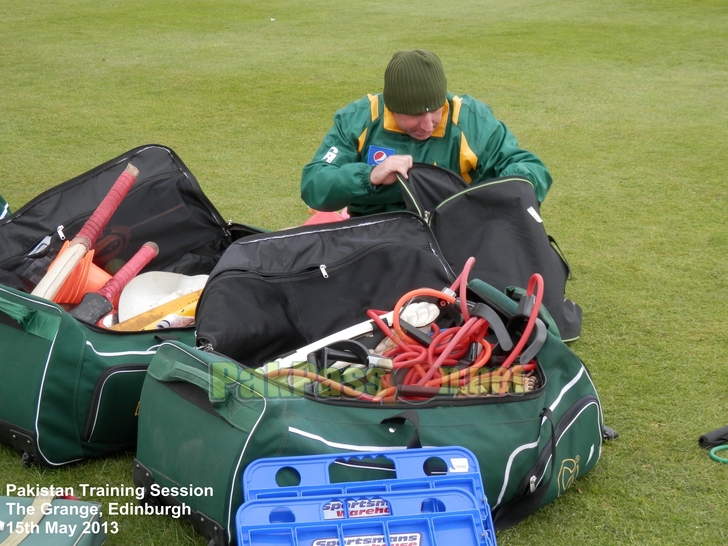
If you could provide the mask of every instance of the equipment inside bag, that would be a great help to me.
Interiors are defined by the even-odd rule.
[[[451,286],[440,291],[429,288],[416,289],[402,296],[390,313],[368,310],[369,320],[312,344],[267,365],[264,371],[269,378],[284,377],[291,381],[297,377],[310,382],[307,388],[318,397],[339,397],[375,403],[402,402],[420,402],[443,396],[458,398],[526,393],[539,388],[543,382],[535,359],[547,336],[546,324],[538,317],[544,288],[542,276],[534,274],[514,316],[505,323],[493,309],[484,303],[467,301],[467,277],[475,260],[470,258],[461,274]]]

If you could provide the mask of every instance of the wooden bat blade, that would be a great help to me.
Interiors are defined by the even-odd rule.
[[[49,299],[53,299],[62,285],[85,254],[93,245],[137,178],[139,172],[137,168],[129,164],[117,179],[113,186],[70,244],[67,250],[58,257],[53,265],[30,294]],[[64,255],[73,249],[73,254],[65,259]],[[71,268],[67,264],[72,264]]]
[[[38,284],[31,293],[32,295],[52,300],[56,295],[65,281],[85,255],[87,251],[86,247],[81,244],[72,244],[58,257]]]

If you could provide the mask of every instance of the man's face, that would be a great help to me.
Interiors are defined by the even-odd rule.
[[[437,110],[416,115],[393,113],[396,122],[401,130],[411,137],[417,140],[425,140],[429,138],[442,119],[443,107]]]

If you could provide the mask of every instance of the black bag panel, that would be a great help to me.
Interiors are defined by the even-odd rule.
[[[536,215],[540,215],[537,202],[530,183],[517,181],[477,186],[442,205],[431,220],[432,228],[448,261],[456,271],[461,271],[469,256],[476,256],[476,261],[470,277],[481,279],[500,290],[510,286],[526,287],[533,272],[542,273],[545,283],[563,291],[569,271],[562,259],[553,249],[543,226],[527,209],[532,209]]]
[[[300,320],[286,293],[263,279],[248,275],[229,275],[220,282],[205,288],[196,313],[196,334],[198,346],[208,346],[223,354],[248,365],[263,365],[268,358],[308,344],[298,329]]]
[[[495,181],[475,187],[440,206],[432,219],[433,232],[440,243],[444,255],[455,271],[461,271],[469,256],[476,256],[476,261],[469,278],[478,278],[500,290],[505,290],[508,286],[527,287],[533,273],[538,273],[544,278],[544,291],[542,303],[550,313],[559,328],[562,339],[572,339],[579,336],[580,314],[576,318],[579,322],[574,326],[574,317],[567,318],[564,294],[569,272],[568,266],[551,244],[542,222],[538,221],[540,213],[532,186],[526,181],[510,180],[506,182]]]
[[[174,263],[190,249],[207,248],[214,252],[220,253],[229,241],[222,225],[210,213],[189,186],[189,180],[183,173],[158,179],[154,183],[133,187],[95,245],[95,264],[105,268],[114,260],[128,261],[145,241],[155,241],[160,249],[159,255],[149,265],[150,270],[174,270]],[[111,265],[112,270],[119,269]]]
[[[239,239],[226,251],[211,274],[211,280],[217,275],[229,270],[240,270],[253,271],[266,276],[289,275],[345,259],[367,247],[390,243],[416,247],[425,252],[439,254],[436,241],[427,225],[416,215],[407,212],[382,214],[349,219],[345,221],[307,226],[249,236]],[[443,261],[442,268],[450,274],[448,265]]]
[[[500,290],[510,287],[527,287],[531,274],[538,272],[544,279],[543,304],[556,322],[563,340],[577,339],[581,329],[581,307],[564,297],[566,282],[570,275],[568,264],[553,246],[540,217],[540,207],[531,183],[527,179],[519,177],[506,177],[490,180],[462,189],[465,182],[456,174],[439,167],[417,163],[409,172],[407,180],[399,179],[404,194],[409,194],[411,203],[421,198],[420,210],[427,213],[430,224],[444,256],[456,273],[460,272],[468,258],[475,256],[476,260],[469,277],[482,280]],[[437,185],[438,191],[425,189]]]
[[[159,244],[160,254],[144,269],[169,271],[193,275],[210,271],[232,239],[223,219],[202,191],[195,177],[171,149],[156,144],[133,149],[85,173],[54,187],[40,195],[0,223],[0,268],[22,275],[36,284],[62,246],[61,233],[65,239],[72,239],[91,215],[129,162],[139,169],[139,176],[95,244],[94,263],[113,274],[148,240]],[[28,254],[38,247],[40,242],[47,248],[29,258]]]
[[[161,175],[180,172],[179,166],[175,164],[175,157],[172,152],[162,147],[155,146],[132,150],[66,182],[53,187],[38,196],[0,223],[0,247],[3,251],[2,260],[24,254],[35,246],[41,237],[54,233],[59,226],[64,226],[64,233],[68,238],[72,238],[106,195],[130,160],[141,170],[139,176],[130,193],[131,195],[146,178],[157,178]],[[110,225],[118,223],[119,210],[111,220]]]
[[[430,230],[421,219],[409,213],[390,213],[329,224],[309,226],[241,239],[229,247],[212,273],[204,290],[196,314],[197,345],[211,348],[248,366],[259,366],[274,358],[364,320],[368,309],[391,310],[399,298],[410,290],[423,287],[440,289],[451,284],[454,279],[451,269],[441,255]]]
[[[399,180],[405,204],[408,210],[415,212],[428,219],[430,214],[444,201],[457,193],[470,187],[461,176],[447,169],[423,163],[414,163],[413,167],[408,174],[408,181]]]

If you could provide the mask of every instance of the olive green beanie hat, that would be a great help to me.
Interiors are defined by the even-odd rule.
[[[394,113],[416,115],[439,109],[444,105],[447,95],[447,83],[441,61],[434,53],[421,50],[406,50],[395,53],[385,71],[384,80],[383,96],[386,107]]]

